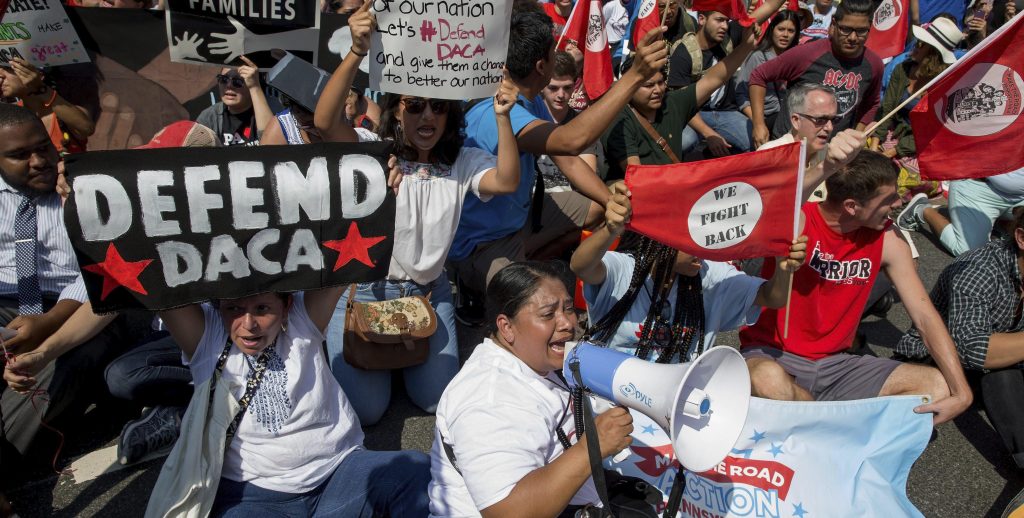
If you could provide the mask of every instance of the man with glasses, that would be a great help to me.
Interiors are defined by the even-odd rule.
[[[225,66],[217,77],[218,90],[220,94],[220,101],[202,111],[197,118],[196,122],[212,129],[218,135],[223,146],[258,145],[262,133],[274,117],[260,84],[258,67],[244,56],[240,59],[247,63],[236,70]]]
[[[751,74],[749,90],[753,123],[754,144],[760,146],[773,137],[777,139],[789,131],[787,124],[790,120],[787,107],[783,103],[781,116],[777,117],[774,128],[767,128],[764,115],[764,102],[767,84],[783,85],[790,89],[801,84],[817,84],[829,87],[835,92],[838,119],[834,124],[832,133],[855,127],[860,130],[873,121],[880,103],[879,95],[883,66],[879,56],[864,47],[870,31],[873,6],[870,0],[845,0],[837,9],[828,31],[829,38],[801,45],[760,66]]]

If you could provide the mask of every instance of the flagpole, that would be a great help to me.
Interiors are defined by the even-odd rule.
[[[659,27],[665,27],[665,22],[667,18],[667,13],[672,4],[676,0],[669,0],[669,3],[666,4],[666,8],[662,14],[661,21]],[[657,6],[657,0],[651,0],[655,2],[655,6]],[[640,35],[641,38],[646,35]]]
[[[574,4],[569,17],[566,24],[563,28],[555,47],[556,51],[561,47],[562,42],[566,35],[567,30],[571,24],[573,18],[576,11],[580,4],[588,0],[577,0]]]
[[[951,71],[955,69],[959,63],[967,61],[970,57],[979,52],[986,46],[985,42],[1007,31],[1012,26],[1019,23],[1023,23],[1024,17],[1015,17],[1010,22],[1006,23],[994,32],[990,34],[977,45],[931,80],[888,113],[884,117],[867,128],[865,134],[870,134],[881,124],[889,119],[909,103],[922,95],[937,82],[948,75]]]
[[[799,230],[803,190],[803,185],[806,168],[807,139],[803,138],[801,142],[799,162],[795,196],[796,200],[794,212],[793,225],[793,241],[795,242],[799,236]],[[784,339],[788,339],[788,334],[791,310],[791,303],[795,270],[789,276],[785,309],[783,336]]]

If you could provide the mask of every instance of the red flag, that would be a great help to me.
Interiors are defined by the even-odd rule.
[[[883,0],[873,15],[871,30],[866,45],[870,49],[883,59],[893,57],[902,53],[906,45],[909,27],[909,13],[908,0]]]
[[[589,99],[597,99],[610,88],[614,78],[610,51],[605,30],[605,26],[601,10],[602,5],[600,0],[577,0],[558,46],[558,50],[564,50],[565,45],[572,41],[584,54],[583,67],[583,81],[585,90]]]
[[[738,259],[787,255],[796,233],[802,191],[804,155],[802,142],[765,150],[698,162],[660,166],[628,166],[626,174],[626,183],[632,194],[633,215],[628,228],[673,248],[704,259],[722,261]]]
[[[910,114],[921,174],[926,178],[940,180],[987,177],[1012,171],[1024,167],[1024,108],[1022,102],[1024,67],[1024,16],[1017,16],[1001,27],[923,88],[928,90]]]
[[[748,16],[743,0],[695,0],[692,9],[694,12],[716,11],[726,15],[730,19],[736,20],[744,27],[749,26],[754,20]]]
[[[637,14],[635,24],[632,31],[632,37],[633,49],[638,48],[639,43],[642,39],[650,30],[657,29],[661,24],[661,18],[656,0],[640,0]],[[682,15],[686,13],[681,11]]]

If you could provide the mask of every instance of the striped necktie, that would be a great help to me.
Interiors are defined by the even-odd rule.
[[[37,271],[37,215],[34,200],[23,195],[21,202],[18,208],[15,219],[16,259],[16,271],[18,287],[19,314],[23,315],[42,314],[42,296]]]

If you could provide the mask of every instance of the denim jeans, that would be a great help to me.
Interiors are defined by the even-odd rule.
[[[186,407],[189,403],[193,391],[191,374],[189,368],[183,365],[181,350],[165,330],[153,334],[148,342],[134,348],[116,359],[107,366],[104,376],[109,390],[113,396],[149,407],[158,406]]]
[[[458,371],[459,362],[453,302],[447,276],[443,273],[429,285],[420,285],[410,281],[379,281],[358,284],[354,299],[359,302],[383,301],[413,295],[430,295],[430,301],[437,315],[437,330],[429,340],[429,356],[425,363],[402,370],[407,392],[414,404],[432,414],[445,388]],[[372,425],[379,421],[389,405],[391,397],[391,370],[360,370],[344,362],[343,339],[348,295],[347,290],[339,301],[327,330],[327,352],[332,371],[353,407],[363,426]]]
[[[429,515],[427,489],[430,478],[430,458],[421,452],[409,451],[374,451],[358,449],[347,456],[330,477],[319,486],[306,494],[284,493],[261,488],[251,483],[221,479],[210,516],[218,518],[288,517],[307,517],[368,518],[381,516],[396,517],[421,517]]]
[[[747,152],[752,150],[751,138],[752,132],[752,122],[740,111],[719,111],[703,110],[699,114],[704,122],[721,136],[732,146],[731,150],[733,154]],[[687,154],[692,151],[703,138],[689,126],[686,126],[682,134],[682,145],[683,155]]]
[[[994,190],[983,180],[968,179],[950,182],[948,205],[951,224],[944,229],[939,236],[939,240],[950,253],[957,256],[986,244],[992,231],[995,221],[1001,217],[1012,217],[1012,208],[1024,205],[1024,197],[1008,197]]]

